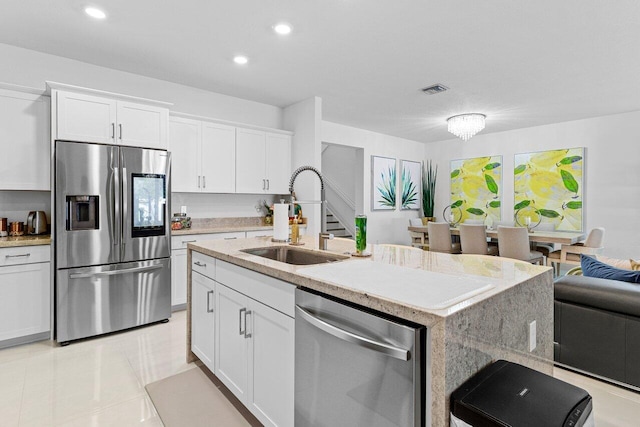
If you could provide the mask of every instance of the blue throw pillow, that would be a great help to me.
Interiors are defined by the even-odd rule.
[[[626,270],[617,268],[599,261],[594,258],[581,254],[581,268],[584,276],[591,277],[608,279],[634,283],[640,283],[640,271]]]

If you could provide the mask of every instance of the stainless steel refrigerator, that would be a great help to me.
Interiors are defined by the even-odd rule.
[[[75,142],[55,141],[55,226],[54,230],[56,277],[55,288],[55,339],[60,343],[125,329],[166,319],[171,315],[170,233],[169,217],[170,195],[170,155],[167,151]]]

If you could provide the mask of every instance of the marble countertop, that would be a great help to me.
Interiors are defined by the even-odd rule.
[[[13,247],[29,246],[40,245],[51,245],[51,235],[24,235],[22,236],[16,236],[0,237],[0,248]]]
[[[237,265],[301,286],[317,290],[336,297],[426,325],[432,324],[479,302],[484,301],[510,288],[515,287],[537,276],[548,272],[550,268],[510,259],[475,255],[454,255],[424,251],[411,247],[395,245],[369,245],[367,249],[372,255],[366,258],[352,258],[337,263],[308,266],[295,266],[241,252],[242,249],[271,246],[282,246],[282,243],[274,243],[268,238],[244,239],[190,243],[188,248]],[[347,239],[329,240],[329,251],[341,254],[350,254],[354,249],[354,241]],[[304,250],[317,250],[318,241],[310,236],[303,236]]]

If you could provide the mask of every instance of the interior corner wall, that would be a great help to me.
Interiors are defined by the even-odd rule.
[[[442,209],[449,204],[450,181],[449,177],[451,160],[502,154],[504,167],[503,182],[502,219],[512,219],[514,201],[513,186],[514,154],[565,148],[585,147],[584,186],[584,227],[586,232],[595,227],[605,227],[604,255],[623,259],[640,257],[640,168],[638,164],[640,157],[640,145],[637,140],[640,133],[640,111],[632,112],[496,133],[477,135],[467,142],[455,139],[426,144],[425,160],[433,159],[439,167],[436,195],[436,213],[440,220]],[[492,126],[488,117],[486,127]]]
[[[362,194],[356,193],[356,199],[361,199],[362,205],[356,200],[356,207],[362,207],[361,211],[356,210],[356,215],[361,214],[367,215],[367,243],[386,243],[410,245],[410,238],[407,230],[409,219],[421,216],[421,210],[401,210],[397,208],[392,211],[372,211],[371,206],[371,156],[375,155],[394,158],[398,160],[396,167],[400,168],[400,160],[421,161],[425,155],[425,144],[420,142],[400,138],[322,120],[322,142],[355,147],[363,150],[356,156],[361,159],[362,174],[363,179]]]
[[[45,90],[45,81],[52,81],[173,103],[171,110],[179,112],[273,128],[282,128],[282,109],[278,107],[233,97],[201,89],[126,72],[0,43],[0,56],[4,65],[0,69],[0,82],[30,87]]]
[[[321,170],[321,149],[320,126],[322,114],[322,100],[318,97],[312,97],[285,108],[283,112],[283,123],[284,129],[294,132],[292,144],[291,168],[292,172],[301,166],[311,166]],[[305,171],[296,178],[294,189],[298,200],[309,201],[320,201],[321,196],[319,179],[313,172]],[[321,225],[320,204],[302,205],[303,214],[307,219],[307,234],[316,235],[321,231]]]

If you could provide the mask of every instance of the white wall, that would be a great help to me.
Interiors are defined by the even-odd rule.
[[[425,145],[422,143],[329,122],[322,121],[322,142],[362,148],[364,156],[362,162],[364,182],[362,187],[364,190],[361,196],[363,200],[362,211],[355,214],[364,214],[368,216],[367,233],[367,239],[369,243],[379,243],[410,244],[410,239],[407,229],[410,218],[416,218],[421,215],[419,210],[407,211],[397,210],[391,211],[371,211],[371,156],[375,155],[395,158],[399,160],[406,160],[421,161],[425,154]]]
[[[321,165],[321,132],[322,100],[317,97],[312,97],[285,108],[283,122],[284,128],[295,133],[292,140],[292,172],[301,166],[313,166],[320,171]],[[320,182],[317,176],[311,171],[304,171],[296,178],[294,191],[298,200],[315,201],[320,201]],[[307,234],[315,235],[319,233],[321,228],[320,204],[313,205],[302,205],[303,215],[308,218]]]
[[[453,139],[425,145],[425,159],[433,159],[439,166],[436,203],[436,213],[439,218],[443,208],[449,204],[449,176],[450,160],[502,154],[504,167],[502,217],[509,220],[513,215],[513,154],[562,148],[585,147],[585,175],[584,190],[585,230],[600,226],[605,227],[605,255],[618,258],[640,257],[640,144],[638,140],[640,133],[640,111],[489,134],[480,134],[465,143],[458,139]],[[491,126],[490,118],[487,118],[487,129]]]
[[[26,222],[29,211],[43,210],[47,216],[47,222],[50,223],[51,219],[51,193],[48,191],[0,191],[0,217],[4,217],[8,218],[8,222],[21,221],[19,222]]]
[[[274,128],[282,128],[282,108],[245,100],[174,83],[81,62],[65,58],[16,47],[0,43],[0,57],[3,65],[0,69],[0,81],[29,87],[45,89],[45,81],[52,81],[174,103],[172,110],[180,112]]]

